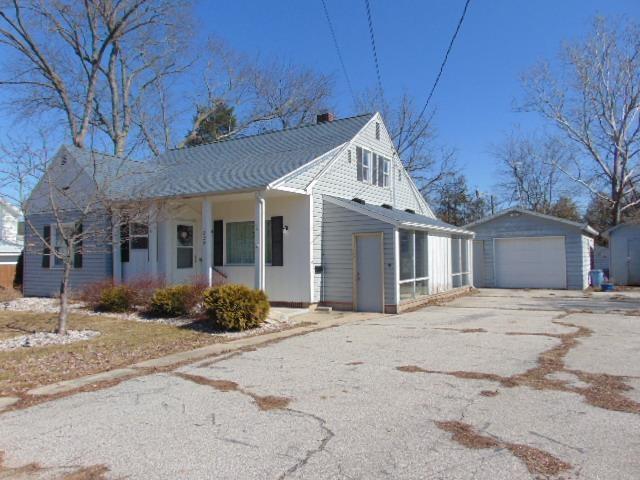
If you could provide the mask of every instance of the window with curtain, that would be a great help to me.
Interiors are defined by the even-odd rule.
[[[420,231],[400,230],[399,234],[400,238],[400,301],[421,297],[429,294],[428,253],[428,233]]]
[[[226,264],[231,265],[251,265],[255,264],[255,230],[253,221],[247,221],[245,222],[232,222],[226,223]],[[272,253],[271,230],[271,220],[265,220],[265,263],[271,263]]]

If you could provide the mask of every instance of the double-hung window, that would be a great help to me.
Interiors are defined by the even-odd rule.
[[[362,180],[366,183],[370,183],[371,179],[371,174],[372,152],[365,150],[363,150],[362,163]]]
[[[226,223],[226,265],[253,265],[255,262],[255,230],[253,221],[246,221],[244,222],[230,222]],[[270,264],[272,260],[271,224],[271,220],[265,220],[265,263]]]
[[[70,255],[69,239],[73,238],[74,231],[75,227],[75,223],[66,223],[61,225],[59,230],[55,224],[53,224],[51,230],[53,233],[53,245],[55,254],[53,256],[53,267],[61,267],[65,264],[64,259]]]
[[[382,187],[389,187],[390,165],[390,160],[382,156],[357,146],[356,150],[357,162],[357,180],[365,183]]]
[[[399,284],[400,294],[400,301],[407,300],[421,297],[429,294],[428,251],[428,234],[425,232],[400,229],[399,233],[400,247],[400,280]]]
[[[383,181],[381,186],[386,187],[390,186],[389,185],[390,165],[390,160],[383,158],[382,167],[382,171]]]
[[[139,223],[132,223],[130,226],[130,237],[131,249],[148,249],[149,241],[149,236],[148,225]]]

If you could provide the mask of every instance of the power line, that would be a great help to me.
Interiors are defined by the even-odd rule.
[[[380,98],[384,105],[384,96],[378,59],[376,45],[373,25],[369,0],[364,0],[366,8],[367,17],[369,29],[371,43],[376,71],[378,87]]]
[[[442,75],[450,53],[460,30],[468,9],[471,0],[466,0],[463,11],[459,20],[453,35],[450,41],[438,73],[424,105],[416,121],[416,124],[422,119],[437,87]],[[429,124],[427,123],[409,143],[408,148],[414,143],[416,139],[420,137]]]
[[[350,78],[343,59],[335,31],[333,26],[325,0],[321,0],[326,18],[330,31],[339,61],[349,89],[351,95],[354,102],[354,107],[357,102]]]

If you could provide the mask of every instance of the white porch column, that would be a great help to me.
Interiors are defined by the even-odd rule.
[[[265,290],[265,200],[262,192],[256,193],[255,221],[254,225],[255,229],[255,289]]]
[[[112,244],[113,278],[113,282],[119,285],[122,281],[122,273],[121,250],[121,233],[120,218],[118,214],[114,214],[112,234]]]
[[[157,277],[158,273],[158,212],[157,205],[152,205],[150,212],[148,230],[148,243],[149,266],[151,277]]]
[[[208,286],[212,286],[213,282],[213,219],[212,204],[211,199],[205,197],[202,201],[201,215],[202,213],[202,222],[203,252],[202,256],[203,262],[203,274],[207,280]]]

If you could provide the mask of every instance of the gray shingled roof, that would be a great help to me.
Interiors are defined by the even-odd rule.
[[[343,203],[353,209],[360,211],[365,215],[372,214],[379,218],[382,217],[387,219],[390,223],[404,225],[415,224],[425,228],[446,229],[450,229],[471,234],[473,233],[467,230],[463,227],[458,227],[447,223],[439,219],[430,217],[393,208],[387,208],[380,205],[364,204],[354,201],[330,196],[326,196],[339,203]]]
[[[317,124],[311,124],[284,130],[269,132],[191,147],[172,150],[146,162],[135,162],[105,155],[96,154],[69,147],[83,165],[93,172],[94,161],[104,162],[106,166],[99,169],[99,183],[109,181],[109,176],[116,179],[109,187],[115,198],[124,198],[128,195],[153,198],[261,189],[325,153],[351,140],[372,118],[373,113]]]

